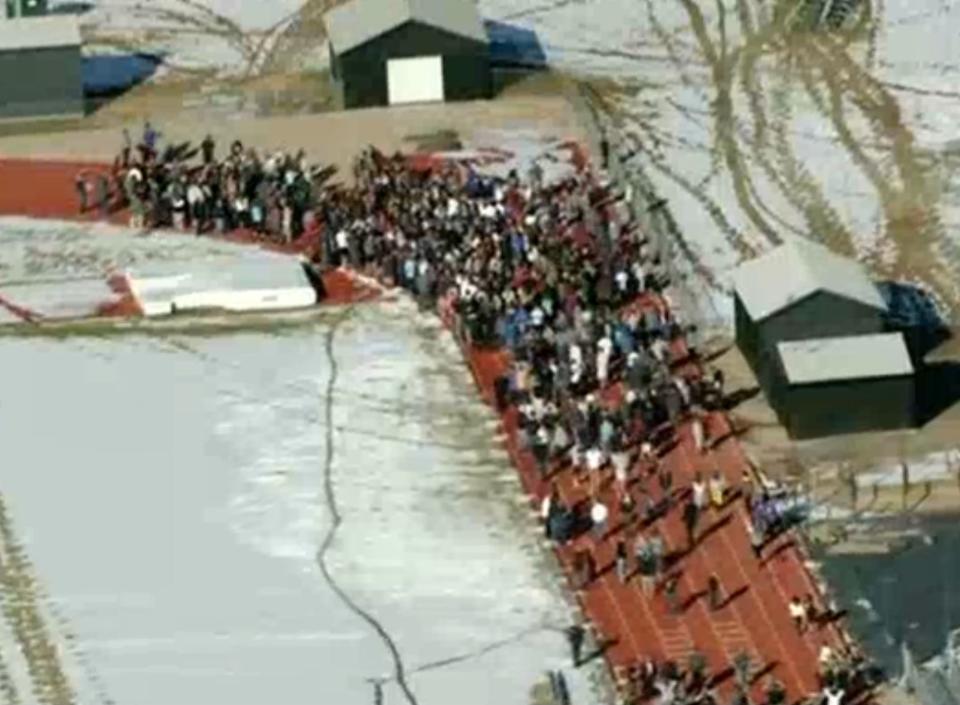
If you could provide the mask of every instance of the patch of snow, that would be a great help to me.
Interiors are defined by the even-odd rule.
[[[451,153],[462,159],[475,159],[478,163],[477,172],[505,178],[514,169],[522,178],[526,178],[527,171],[536,162],[543,171],[544,182],[551,183],[572,176],[576,171],[570,150],[566,148],[564,138],[544,136],[542,132],[527,129],[477,130],[471,134],[463,152]]]
[[[21,308],[49,319],[78,318],[96,315],[100,306],[114,302],[118,297],[110,288],[104,278],[94,279],[71,279],[37,282],[15,285],[6,285],[0,281],[0,297]]]
[[[392,674],[392,664],[380,639],[323,583],[315,553],[332,520],[324,499],[326,361],[324,351],[325,324],[316,324],[275,335],[239,334],[202,338],[194,336],[0,340],[0,434],[4,449],[4,497],[41,582],[77,637],[74,643],[113,701],[163,705],[174,702],[237,705],[370,702],[370,678]],[[528,704],[530,688],[548,668],[568,668],[568,651],[559,629],[569,623],[568,607],[541,573],[540,554],[525,519],[513,516],[512,500],[521,490],[483,422],[493,417],[474,392],[454,344],[408,302],[358,306],[334,339],[340,376],[333,397],[334,444],[333,487],[343,521],[327,560],[338,583],[391,633],[407,667],[411,685],[422,702],[456,702],[460,705]],[[575,702],[593,701],[584,672],[567,670]],[[95,693],[74,670],[70,673],[84,703]],[[384,695],[392,703],[399,692],[391,681]]]
[[[128,46],[138,51],[163,57],[166,64],[177,68],[214,69],[223,74],[242,73],[255,56],[260,41],[268,42],[287,24],[304,4],[304,0],[237,1],[233,0],[151,0],[148,4],[137,0],[97,0],[92,11],[81,16],[89,46],[114,45]]]
[[[38,283],[45,280],[95,278],[111,273],[141,267],[189,262],[202,263],[218,257],[251,257],[251,246],[175,232],[155,231],[147,235],[124,227],[100,223],[93,224],[75,223],[19,217],[0,217],[0,282],[21,284]]]

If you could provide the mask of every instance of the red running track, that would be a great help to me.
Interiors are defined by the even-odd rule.
[[[110,173],[110,166],[78,162],[0,159],[0,215],[15,215],[84,222],[103,222],[97,213],[79,214],[79,200],[73,181],[82,170],[91,173]],[[323,277],[327,292],[326,304],[337,304],[366,299],[376,295],[376,291],[342,270],[333,270],[324,273]],[[287,245],[268,241],[249,231],[236,231],[224,236],[205,234],[201,237],[214,237],[233,242],[254,244],[274,251],[290,253],[310,253],[318,244],[319,237],[316,231],[306,233],[298,240]],[[136,313],[135,306],[124,296],[118,304],[103,307],[99,314],[109,316],[128,316]],[[0,298],[0,304],[25,321],[35,321],[41,318],[28,311],[15,310]],[[108,221],[121,225],[127,223],[127,212],[112,213]]]
[[[713,675],[729,670],[733,656],[742,650],[750,654],[755,673],[772,674],[784,684],[792,702],[819,691],[817,657],[820,645],[842,646],[845,637],[835,624],[799,635],[789,616],[787,606],[792,595],[819,594],[803,563],[806,558],[790,533],[777,539],[765,548],[763,564],[754,558],[746,528],[747,513],[742,501],[732,500],[720,511],[710,509],[699,530],[701,537],[696,547],[669,570],[680,574],[680,601],[685,610],[678,616],[671,614],[661,593],[646,599],[635,581],[622,584],[613,569],[616,542],[622,531],[614,488],[607,482],[600,495],[611,511],[610,532],[600,541],[585,535],[557,552],[568,576],[574,574],[573,559],[576,550],[587,549],[594,554],[600,577],[577,594],[599,640],[616,640],[605,654],[618,680],[627,668],[644,659],[673,659],[683,666],[694,649],[706,656]],[[719,469],[731,487],[736,487],[747,464],[742,450],[723,414],[713,413],[706,422],[713,438],[726,438],[702,455],[696,451],[688,422],[679,427],[679,442],[661,461],[673,472],[674,488],[687,488],[698,469],[706,476]],[[502,418],[508,449],[535,509],[549,488],[536,469],[532,455],[517,446],[515,410],[508,411]],[[485,400],[492,404],[495,379],[509,369],[508,353],[474,348],[465,353]],[[655,524],[670,550],[682,551],[687,539],[678,508]],[[558,484],[564,502],[569,506],[588,498],[587,490],[579,488],[567,467],[549,477]],[[725,594],[735,596],[716,612],[709,611],[703,592],[711,573],[719,578]],[[761,702],[764,678],[754,679],[754,702]],[[724,696],[732,693],[733,679],[727,676],[718,687]],[[660,493],[654,478],[646,485],[655,497]]]
[[[574,551],[585,548],[594,554],[601,576],[576,595],[598,639],[614,641],[604,654],[615,676],[621,678],[626,668],[648,658],[673,659],[682,664],[695,649],[706,655],[712,674],[727,672],[733,656],[742,650],[750,654],[756,670],[775,675],[786,687],[792,702],[818,691],[817,654],[820,645],[842,646],[844,635],[836,624],[800,636],[788,616],[787,603],[793,595],[819,594],[804,564],[805,554],[789,533],[766,548],[767,560],[762,564],[753,557],[745,527],[746,513],[742,502],[734,501],[723,509],[709,511],[698,546],[672,567],[680,575],[680,600],[686,607],[679,616],[670,613],[661,594],[646,598],[635,582],[621,583],[612,568],[620,518],[612,487],[608,484],[600,492],[611,511],[611,535],[597,541],[586,535],[556,552],[568,576],[572,577]],[[78,220],[92,219],[78,215],[73,178],[80,169],[97,169],[86,164],[0,160],[0,213]],[[702,456],[695,450],[688,423],[679,428],[680,441],[662,460],[674,474],[674,487],[687,488],[694,473],[721,470],[731,488],[737,485],[748,463],[724,415],[714,412],[706,423],[711,437],[725,438]],[[535,512],[548,488],[536,470],[532,456],[517,446],[515,411],[509,411],[501,418],[508,448]],[[492,404],[494,380],[510,368],[508,353],[473,348],[463,351],[485,401]],[[371,293],[342,272],[330,272],[325,279],[333,303],[364,299]],[[686,537],[678,511],[674,509],[656,525],[670,548],[681,549]],[[718,576],[725,594],[734,597],[718,611],[709,611],[702,594],[710,574]],[[553,475],[568,506],[586,497],[586,491],[576,485],[568,468]],[[732,691],[732,678],[727,677],[719,686],[723,696]],[[754,681],[754,698],[762,698],[763,678]],[[303,250],[304,242],[274,248],[289,251]],[[242,234],[229,239],[250,241],[252,236]],[[656,496],[660,489],[651,481],[648,489]]]

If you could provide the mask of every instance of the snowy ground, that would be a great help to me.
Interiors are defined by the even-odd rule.
[[[233,0],[152,0],[148,3],[137,0],[94,0],[92,10],[81,17],[88,42],[88,50],[102,50],[105,46],[132,49],[163,57],[169,69],[214,69],[224,74],[244,74],[254,71],[305,3],[305,0],[279,0],[244,2]]]
[[[0,582],[7,601],[33,602],[52,640],[61,644],[58,666],[83,702],[223,705],[372,702],[371,678],[390,677],[395,667],[383,640],[332,591],[318,567],[316,551],[332,526],[324,491],[329,410],[332,425],[331,488],[342,519],[325,560],[333,578],[354,602],[373,616],[395,643],[410,687],[420,703],[528,703],[530,688],[546,669],[569,666],[563,637],[556,631],[571,619],[527,522],[514,472],[492,442],[495,422],[478,398],[450,338],[406,303],[358,306],[337,330],[331,351],[338,368],[333,395],[325,396],[331,372],[323,347],[332,321],[272,335],[239,334],[216,337],[7,338],[0,341],[0,442],[5,450],[1,495],[6,508],[4,542],[21,541],[40,590],[16,595],[17,585]],[[26,669],[12,641],[22,642],[3,619],[0,628],[0,676],[11,672],[25,694]],[[594,701],[582,676],[568,672],[576,704]],[[395,683],[386,684],[386,702],[405,702]]]
[[[862,2],[863,22],[854,17],[848,32],[808,32],[786,30],[774,12],[787,3],[750,3],[739,0],[660,2],[656,0],[585,0],[551,3],[482,0],[481,7],[486,17],[535,30],[551,63],[583,76],[615,80],[597,83],[606,110],[644,150],[637,158],[652,177],[700,260],[723,279],[738,261],[773,245],[785,233],[798,233],[822,240],[840,251],[856,253],[881,275],[925,282],[953,313],[960,307],[958,234],[960,225],[960,187],[955,152],[960,50],[952,31],[960,19],[960,0]]]
[[[174,301],[184,311],[192,299],[209,300],[211,293],[218,304],[235,302],[252,308],[254,297],[233,293],[241,290],[279,293],[279,303],[291,307],[313,303],[313,294],[297,256],[270,252],[265,249],[180,233],[159,231],[143,234],[121,227],[103,224],[83,224],[10,217],[0,218],[0,303],[0,325],[21,320],[10,312],[11,306],[50,319],[89,317],[96,315],[99,307],[119,297],[108,287],[108,277],[119,272],[128,276],[147,315],[168,314]]]
[[[33,283],[53,279],[99,277],[110,272],[149,267],[153,263],[160,263],[164,266],[174,263],[198,263],[216,261],[226,257],[246,258],[256,250],[251,247],[215,239],[162,231],[141,234],[124,227],[100,223],[73,223],[22,217],[0,217],[0,281],[12,283]]]

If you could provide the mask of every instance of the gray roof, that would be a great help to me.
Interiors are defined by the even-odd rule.
[[[822,245],[803,238],[791,237],[782,245],[759,257],[740,265],[733,275],[735,290],[753,320],[758,321],[767,318],[815,292],[824,291],[885,311],[887,306],[878,289],[870,279],[862,265],[855,261],[838,255]]]
[[[414,20],[438,29],[486,43],[488,39],[485,28],[476,6],[476,0],[349,0],[327,12],[324,19],[329,39],[337,53],[344,53],[409,21]]]
[[[777,350],[789,383],[798,385],[832,381],[864,379],[913,375],[914,369],[901,333],[875,334],[785,342],[777,344]]]
[[[82,43],[77,17],[73,15],[52,15],[48,16],[11,19],[0,21],[0,51],[78,46]]]

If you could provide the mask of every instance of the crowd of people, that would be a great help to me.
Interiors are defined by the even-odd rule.
[[[582,172],[548,183],[535,163],[522,180],[516,170],[499,180],[451,165],[418,174],[402,156],[388,157],[370,149],[357,160],[354,171],[356,186],[333,195],[319,212],[328,234],[331,265],[345,264],[406,288],[427,307],[438,303],[448,311],[464,344],[507,348],[512,369],[496,383],[497,405],[516,419],[518,445],[530,455],[548,488],[541,507],[546,537],[564,544],[589,531],[595,546],[609,539],[616,542],[616,574],[625,582],[636,576],[648,596],[661,591],[671,611],[683,611],[673,562],[698,544],[704,517],[723,511],[738,494],[746,505],[745,520],[757,558],[764,561],[764,547],[787,526],[783,502],[747,470],[737,486],[729,486],[721,472],[698,473],[683,487],[659,457],[683,433],[689,433],[697,451],[704,455],[720,440],[711,420],[725,402],[724,376],[719,369],[707,373],[690,327],[679,321],[664,292],[668,274],[641,229],[606,217],[613,196]],[[664,705],[710,703],[716,696],[705,666],[682,671],[676,664],[637,665],[629,682],[638,702],[656,694]],[[669,549],[658,524],[670,511],[680,512],[687,534],[684,550]],[[580,588],[596,578],[595,552],[586,546],[575,558]],[[556,477],[569,472],[588,501],[564,504]],[[719,609],[728,597],[715,574],[705,586],[711,609]],[[771,678],[766,681],[767,705],[782,705],[786,697],[782,684]],[[833,676],[825,671],[823,698],[835,696]],[[805,614],[824,614],[808,595]],[[745,699],[750,683],[744,675],[737,692]],[[819,616],[804,622],[806,626],[823,624]]]
[[[169,227],[203,233],[226,233],[241,227],[278,241],[290,243],[310,228],[318,191],[333,173],[333,169],[313,166],[307,162],[304,151],[293,154],[280,150],[263,153],[235,139],[224,156],[218,156],[215,138],[209,134],[196,146],[189,142],[164,144],[161,134],[147,121],[139,141],[135,145],[128,130],[124,130],[124,143],[110,173],[85,170],[77,175],[75,184],[81,212],[96,211],[104,218],[121,209],[129,210],[129,225],[138,229]]]
[[[647,595],[662,593],[671,612],[684,610],[672,564],[700,541],[704,516],[721,511],[739,496],[746,505],[746,527],[757,558],[785,522],[777,503],[748,471],[731,487],[720,472],[697,473],[688,483],[679,483],[660,457],[681,434],[689,433],[696,451],[705,455],[721,439],[712,424],[726,397],[722,371],[706,371],[694,328],[679,320],[665,292],[669,273],[640,228],[611,216],[615,196],[582,170],[548,182],[536,161],[522,179],[515,169],[504,178],[487,177],[461,165],[447,164],[417,171],[403,155],[388,156],[369,148],[354,162],[354,184],[316,188],[327,177],[308,167],[303,154],[261,156],[236,142],[219,162],[211,137],[200,144],[200,166],[187,166],[196,153],[185,144],[159,151],[150,125],[136,150],[127,145],[118,161],[116,178],[137,221],[207,230],[244,226],[294,239],[308,221],[316,220],[324,233],[323,254],[329,266],[348,266],[409,290],[424,307],[441,307],[456,325],[457,336],[466,344],[508,349],[513,368],[496,382],[497,405],[515,418],[519,448],[531,455],[547,488],[541,508],[546,538],[564,544],[592,532],[595,545],[615,541],[616,573],[622,582],[636,580]],[[637,702],[656,696],[663,705],[707,705],[716,699],[705,661],[684,670],[673,664],[640,663],[629,673],[629,691]],[[667,548],[660,522],[673,511],[683,517],[687,546]],[[575,555],[579,586],[587,586],[598,574],[591,549]],[[568,472],[587,501],[565,504],[556,478]],[[719,609],[729,597],[715,574],[704,587],[711,609]],[[819,612],[812,597],[801,603],[803,619],[791,603],[791,615],[808,629]],[[767,705],[783,705],[786,696],[779,681],[767,679]],[[737,669],[738,694],[747,697],[749,666]],[[837,688],[835,674],[824,674],[824,688]]]

